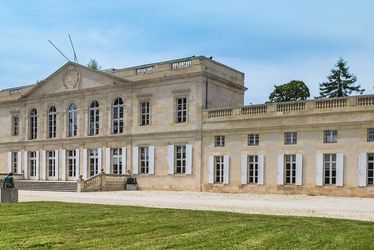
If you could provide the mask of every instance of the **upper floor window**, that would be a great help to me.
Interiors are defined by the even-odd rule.
[[[56,121],[57,117],[56,108],[53,106],[49,108],[48,115],[48,138],[55,138],[56,136]]]
[[[369,142],[373,142],[374,140],[374,128],[368,128],[367,133],[367,141]]]
[[[187,98],[185,97],[181,97],[183,98],[177,98],[176,101],[176,122],[179,123],[183,123],[187,121]]]
[[[29,138],[30,140],[38,138],[37,137],[37,111],[35,108],[31,110],[29,117]]]
[[[71,137],[76,136],[77,134],[77,107],[75,103],[73,103],[69,106],[68,113],[68,136]]]
[[[258,146],[259,144],[259,134],[249,134],[248,137],[248,146]]]
[[[12,116],[12,135],[15,136],[19,135],[19,116]]]
[[[150,105],[149,101],[144,101],[140,102],[140,125],[142,126],[149,125],[150,123]]]
[[[337,143],[337,130],[325,130],[324,133],[324,143]]]
[[[89,135],[95,135],[99,134],[99,104],[97,101],[93,101],[90,106],[89,111]]]
[[[225,136],[215,136],[215,147],[224,147],[225,145]]]
[[[284,144],[288,145],[291,144],[297,144],[297,132],[285,132],[284,137]]]
[[[112,111],[112,133],[115,134],[123,133],[123,126],[124,120],[123,122],[124,110],[124,103],[122,99],[123,98],[116,98],[113,104]]]

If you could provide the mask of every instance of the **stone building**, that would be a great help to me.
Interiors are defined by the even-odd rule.
[[[137,177],[139,189],[269,193],[289,193],[343,195],[374,197],[374,96],[364,96],[285,103],[244,106],[244,74],[236,70],[205,57],[198,56],[122,69],[98,71],[70,62],[63,66],[38,84],[0,91],[0,173],[14,171],[21,179],[38,182],[76,182],[80,176],[86,181],[93,179],[103,171],[110,176],[123,176],[130,172]]]

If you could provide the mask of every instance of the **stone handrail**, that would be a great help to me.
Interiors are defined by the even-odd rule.
[[[77,192],[96,191],[103,191],[105,190],[106,182],[106,175],[102,170],[102,172],[96,175],[92,176],[85,180],[84,180],[82,176],[79,177],[77,188]]]
[[[219,109],[204,110],[204,121],[210,122],[208,121],[223,120],[237,118],[256,117],[258,118],[276,116],[290,114],[290,115],[318,113],[325,112],[338,112],[346,110],[351,110],[355,109],[364,110],[372,106],[374,109],[374,95],[362,95],[360,96],[356,96],[336,98],[317,99],[291,102],[275,103],[268,103],[260,105],[252,105],[235,108]]]

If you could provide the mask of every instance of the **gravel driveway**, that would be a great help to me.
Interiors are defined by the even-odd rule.
[[[374,198],[329,197],[321,196],[287,195],[269,195],[247,194],[210,193],[194,192],[151,191],[127,191],[105,192],[80,193],[66,192],[32,191],[19,190],[19,198],[21,202],[38,201],[54,201],[103,204],[124,205],[165,208],[170,208],[202,210],[227,211],[254,214],[263,214],[286,215],[326,217],[352,219],[370,221],[374,221]]]

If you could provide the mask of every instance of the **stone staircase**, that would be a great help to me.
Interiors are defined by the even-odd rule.
[[[17,186],[20,190],[24,190],[45,191],[50,191],[69,192],[76,192],[77,190],[77,182],[75,181],[37,181],[23,180],[19,180],[15,182],[16,188]]]

